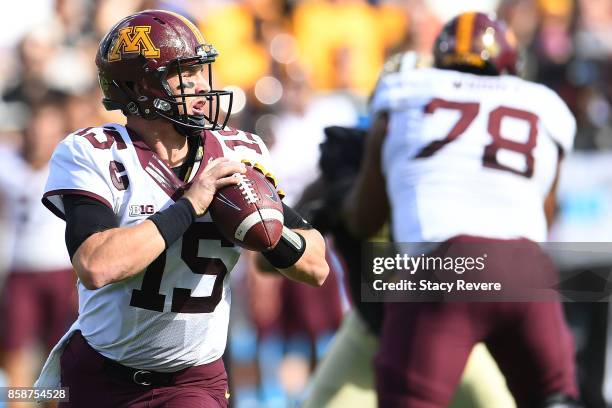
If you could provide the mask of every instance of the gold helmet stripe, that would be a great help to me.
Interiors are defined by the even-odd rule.
[[[470,13],[465,13],[459,17],[457,24],[456,31],[457,44],[456,45],[456,52],[459,54],[465,53],[469,53],[471,48],[472,36],[474,25],[474,21],[476,14],[475,12],[468,12]]]
[[[200,44],[205,44],[205,40],[202,34],[198,28],[189,20],[180,14],[165,10],[163,10],[164,12],[172,15],[178,18],[185,23],[186,26],[189,27],[197,39]]]

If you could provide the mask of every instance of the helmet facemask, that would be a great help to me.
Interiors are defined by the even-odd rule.
[[[164,98],[156,97],[153,101],[153,106],[156,114],[172,122],[180,129],[184,129],[190,133],[194,131],[224,129],[231,113],[233,95],[231,91],[213,90],[212,65],[217,54],[212,46],[208,45],[199,47],[197,56],[185,58],[177,58],[164,67],[158,68],[159,80],[166,94]],[[196,67],[202,66],[207,72],[209,91],[196,93],[190,91],[185,81],[184,74]],[[188,98],[202,98],[206,98],[206,106],[207,112],[202,114],[188,114]],[[179,81],[178,93],[169,86],[168,77],[176,74]],[[220,124],[222,96],[229,98],[223,122]]]

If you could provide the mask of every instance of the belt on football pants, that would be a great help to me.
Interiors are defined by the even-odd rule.
[[[176,373],[165,373],[157,372],[141,369],[136,369],[125,366],[115,361],[105,357],[104,367],[106,372],[113,377],[122,381],[135,384],[142,386],[150,386],[154,387],[159,386],[168,386],[174,384]]]

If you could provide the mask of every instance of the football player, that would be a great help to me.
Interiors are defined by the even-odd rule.
[[[110,124],[78,130],[64,139],[55,150],[43,203],[66,222],[66,244],[78,277],[79,317],[51,353],[36,385],[43,387],[61,385],[70,388],[70,403],[64,406],[134,407],[139,406],[228,407],[227,376],[221,357],[226,345],[230,303],[228,276],[238,258],[240,249],[223,239],[206,211],[217,189],[237,183],[245,169],[242,159],[268,167],[268,151],[258,136],[225,126],[229,117],[220,122],[220,99],[228,97],[231,110],[231,92],[213,90],[211,65],[218,55],[193,23],[182,16],[168,11],[148,10],[128,16],[116,24],[101,41],[96,58],[104,106],[110,110],[120,109],[127,116],[127,125]],[[290,208],[285,206],[283,236],[275,248],[263,254],[267,261],[287,277],[319,287],[328,275],[323,237]]]
[[[304,203],[298,204],[296,208],[304,208],[303,213],[316,228],[324,234],[328,232],[333,236],[335,247],[343,257],[347,268],[348,283],[353,301],[353,309],[346,314],[341,327],[334,339],[325,358],[317,367],[303,408],[358,406],[364,408],[377,406],[372,360],[379,346],[378,338],[382,320],[382,303],[361,301],[361,249],[363,241],[349,236],[340,215],[341,203],[350,190],[359,172],[367,132],[363,129],[338,127],[325,128],[326,139],[321,146],[320,166],[323,176],[309,187],[310,193],[303,196]],[[470,355],[458,389],[449,407],[482,407],[513,408],[515,405],[499,369],[483,344],[477,344]],[[408,76],[412,70],[431,66],[429,59],[414,52],[410,51],[393,55],[385,64],[381,76],[405,71]],[[387,227],[371,239],[376,241],[384,238]]]
[[[38,339],[42,340],[45,351],[49,352],[76,317],[76,293],[74,273],[63,241],[64,223],[46,210],[40,201],[49,172],[48,162],[56,145],[65,135],[65,120],[62,109],[63,98],[59,97],[45,97],[31,106],[29,119],[23,134],[23,143],[21,151],[0,147],[0,200],[6,207],[11,223],[14,227],[14,237],[11,249],[10,270],[3,288],[0,283],[0,348],[5,352],[0,364],[6,370],[9,386],[16,387],[30,386],[34,381],[40,361],[38,354],[32,349]],[[11,407],[21,405],[15,402]]]
[[[434,68],[387,75],[379,83],[371,106],[375,116],[368,139],[364,161],[356,183],[344,203],[344,219],[353,235],[365,237],[377,231],[389,216],[395,242],[472,242],[498,249],[521,243],[533,259],[516,259],[502,252],[503,261],[493,272],[554,274],[536,242],[546,241],[547,221],[551,217],[561,158],[572,148],[576,121],[557,95],[546,87],[517,78],[517,51],[513,35],[504,25],[483,13],[470,12],[459,15],[444,26],[434,45]],[[485,343],[506,377],[508,386],[519,407],[574,406],[577,395],[572,339],[558,302],[516,303],[401,303],[385,303],[379,350],[375,362],[378,402],[381,407],[433,408],[448,406],[473,346],[481,340]]]

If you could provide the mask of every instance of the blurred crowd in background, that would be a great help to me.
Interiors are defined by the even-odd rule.
[[[443,23],[457,13],[471,9],[495,12],[513,28],[523,49],[523,76],[551,87],[567,102],[577,119],[576,160],[571,159],[560,190],[560,218],[552,233],[559,240],[591,240],[612,241],[612,227],[602,234],[602,225],[612,225],[612,160],[612,107],[612,2],[608,0],[489,0],[452,2],[441,0],[246,0],[242,1],[220,0],[36,0],[25,2],[9,2],[2,5],[3,23],[0,38],[0,152],[14,153],[41,167],[48,159],[53,146],[65,135],[80,128],[111,122],[126,123],[120,112],[106,112],[102,106],[94,59],[100,38],[121,18],[138,10],[160,8],[179,12],[198,24],[206,39],[221,53],[213,68],[214,86],[235,92],[230,125],[260,135],[270,147],[277,177],[290,205],[299,199],[304,187],[318,177],[318,144],[324,139],[323,128],[332,125],[367,127],[368,119],[367,101],[386,58],[397,52],[412,50],[429,59],[433,41]],[[227,359],[235,407],[284,407],[301,399],[316,363],[323,355],[349,304],[344,288],[342,262],[330,255],[329,261],[335,274],[323,290],[297,291],[292,284],[275,276],[259,274],[248,255],[233,275],[234,303]],[[13,243],[19,233],[13,202],[0,190],[0,284],[11,269]],[[578,349],[596,350],[588,343],[594,326],[607,333],[607,304],[603,304],[603,316],[594,322],[592,310],[576,312]],[[603,367],[595,388],[612,402],[612,382],[606,383],[605,340],[591,357]],[[0,180],[12,179],[16,169],[0,156]]]

